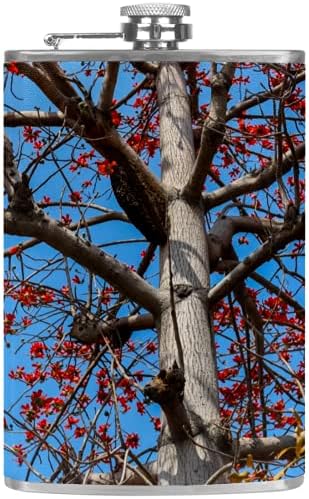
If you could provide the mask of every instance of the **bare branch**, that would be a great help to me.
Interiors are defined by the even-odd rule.
[[[50,78],[60,78],[57,68],[48,66],[49,75],[40,67],[35,67],[25,63],[18,63],[19,71],[30,78],[61,111],[65,112],[70,126],[74,127],[75,132],[80,134],[96,150],[106,158],[117,163],[117,167],[111,175],[111,179],[113,190],[119,204],[125,211],[134,225],[142,232],[149,241],[158,244],[163,244],[166,238],[164,225],[165,213],[166,193],[155,176],[146,166],[143,160],[125,140],[121,138],[116,129],[111,126],[108,117],[89,102],[80,100],[82,98],[69,98],[60,93]]]
[[[297,435],[296,434],[289,434],[278,437],[253,438],[240,438],[239,442],[234,441],[232,447],[236,450],[239,444],[239,457],[245,457],[251,454],[255,460],[265,460],[265,461],[274,459],[282,450],[286,449],[290,450],[289,454],[284,454],[280,459],[288,459],[291,455],[295,455],[295,451]],[[305,432],[302,433],[302,438],[305,438]]]
[[[104,112],[108,112],[109,109],[112,104],[113,97],[117,80],[119,68],[119,62],[108,62],[105,74],[104,81],[98,104],[98,109]]]
[[[221,215],[216,221],[208,234],[208,241],[210,264],[211,270],[215,267],[220,258],[224,259],[229,258],[226,253],[229,251],[233,236],[237,233],[242,232],[248,232],[263,236],[266,236],[270,233],[274,233],[278,232],[283,228],[284,224],[273,220],[247,216],[231,216]]]
[[[289,449],[280,459],[287,459],[296,454],[295,453],[297,435],[288,434],[277,437],[245,438],[241,438],[232,442],[232,450],[237,453],[239,459],[246,459],[248,455],[252,455],[254,460],[266,462],[276,459],[284,449]],[[90,473],[88,477],[87,484],[99,484],[106,485],[114,483],[111,473]],[[140,477],[134,473],[134,469],[126,470],[125,485],[145,485],[145,481]],[[157,460],[144,465],[153,478],[155,483],[157,480]],[[233,463],[226,463],[224,471],[226,471],[233,466]],[[122,469],[117,471],[117,477],[121,477]],[[214,483],[217,473],[214,473],[213,479],[210,483]],[[304,438],[306,432],[303,432],[299,438]],[[82,483],[82,476],[79,481],[75,483]]]
[[[44,62],[34,63],[33,62],[33,66],[39,67],[45,72],[52,83],[65,97],[74,99],[79,97],[77,93],[69,81],[64,72],[57,62]]]
[[[37,85],[50,101],[52,102],[63,112],[65,111],[66,103],[66,99],[65,97],[52,82],[47,75],[41,68],[35,67],[29,63],[21,62],[16,63],[16,64],[21,74],[26,76]]]
[[[40,127],[45,126],[54,127],[52,126],[58,127],[63,126],[65,122],[65,117],[63,113],[59,111],[57,112],[46,112],[38,110],[36,111],[27,111],[9,112],[5,113],[4,118],[4,126],[10,127],[29,126],[27,125]]]
[[[72,224],[67,228],[73,231],[79,228],[88,227],[100,224],[109,221],[113,221],[117,220],[125,222],[129,222],[128,217],[124,214],[120,212],[112,212],[111,212],[85,220],[82,220],[77,223]],[[19,252],[22,252],[43,242],[37,239],[36,239],[32,239],[19,244]],[[8,257],[13,254],[10,248],[4,252],[4,257]]]
[[[267,168],[259,169],[232,182],[212,192],[208,192],[203,195],[206,211],[225,202],[243,194],[248,194],[252,192],[267,188],[274,182],[276,181],[277,175],[277,163],[274,159]],[[283,174],[287,173],[293,166],[294,162],[294,155],[290,150],[283,158],[281,168]],[[295,155],[298,161],[303,160],[305,153],[305,144],[304,142],[295,147]]]
[[[223,279],[210,290],[208,297],[211,304],[212,305],[232,291],[239,281],[243,280],[251,274],[251,272],[270,259],[274,256],[275,252],[285,247],[291,241],[304,238],[304,218],[302,215],[292,228],[284,228],[278,233],[274,235],[265,242],[256,250],[252,253],[242,262],[236,267]]]
[[[238,104],[228,111],[226,118],[227,121],[237,117],[241,116],[244,111],[264,102],[269,99],[280,96],[282,89],[285,83],[283,82],[273,88],[272,90],[263,92],[256,94],[251,97],[240,102]],[[305,80],[305,71],[300,71],[295,77],[293,82],[298,83]]]
[[[85,267],[91,272],[103,278],[122,293],[139,304],[146,309],[155,314],[159,312],[160,307],[159,294],[157,290],[151,286],[134,272],[111,256],[105,253],[91,243],[76,236],[68,229],[62,226],[55,220],[44,214],[33,214],[28,215],[7,210],[5,213],[5,229],[8,234],[34,237],[47,244],[59,251],[64,255],[71,258],[81,265]]]
[[[158,65],[151,62],[145,61],[133,61],[132,63],[133,67],[144,74],[151,74],[156,75],[158,71],[159,67]]]
[[[215,72],[212,77],[211,86],[211,98],[209,114],[203,127],[199,152],[194,166],[194,170],[191,178],[184,189],[184,194],[193,199],[199,199],[204,183],[206,177],[208,173],[214,156],[218,147],[222,142],[224,138],[226,115],[226,109],[228,98],[228,94],[232,81],[235,69],[233,63],[227,63],[219,73]]]

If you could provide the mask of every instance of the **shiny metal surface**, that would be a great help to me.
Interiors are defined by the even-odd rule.
[[[147,3],[143,4],[124,6],[120,9],[121,16],[136,17],[146,17],[150,16],[159,17],[171,17],[175,16],[177,17],[190,16],[190,7],[187,5],[174,4],[164,3]]]
[[[168,51],[152,50],[129,50],[63,50],[59,51],[45,50],[26,50],[18,51],[14,50],[5,52],[5,62],[13,61],[22,62],[51,61],[72,61],[81,60],[94,61],[98,60],[109,61],[159,61],[212,62],[236,62],[279,63],[283,64],[292,63],[305,63],[305,52],[294,50],[291,51],[287,50],[214,50],[172,50]]]
[[[289,490],[300,486],[304,480],[304,476],[283,480],[268,482],[237,483],[188,486],[136,486],[91,485],[67,484],[34,483],[15,480],[9,478],[5,478],[5,484],[10,488],[21,491],[59,494],[98,495],[132,495],[136,496],[185,495],[198,495],[240,493],[265,492],[271,492]]]

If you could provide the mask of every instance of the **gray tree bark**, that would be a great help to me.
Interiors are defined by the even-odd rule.
[[[157,81],[158,97],[160,112],[160,128],[162,181],[169,193],[168,212],[168,225],[174,289],[186,289],[186,296],[179,300],[175,292],[177,318],[181,345],[183,350],[185,379],[184,404],[190,424],[194,441],[202,447],[216,449],[216,441],[210,436],[209,427],[216,422],[220,426],[216,365],[211,327],[206,299],[209,287],[209,272],[207,243],[204,223],[202,202],[189,202],[180,194],[193,172],[194,158],[193,137],[189,102],[181,69],[178,64],[162,64],[159,70]],[[164,420],[158,458],[158,476],[160,485],[203,484],[223,463],[222,455],[196,446],[189,437],[177,442],[172,440],[170,430]],[[160,369],[170,369],[174,361],[181,365],[181,361],[176,341],[169,297],[169,269],[168,244],[161,248],[161,278],[160,285],[161,293],[166,295],[166,306],[161,315],[160,334]]]

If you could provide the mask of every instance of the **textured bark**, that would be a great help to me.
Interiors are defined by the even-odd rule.
[[[171,193],[168,206],[170,247],[174,290],[187,288],[184,298],[177,302],[176,309],[180,340],[184,355],[184,372],[186,380],[184,395],[184,402],[194,439],[200,445],[216,449],[216,442],[210,436],[207,430],[209,423],[219,422],[216,367],[212,336],[206,300],[209,281],[207,241],[204,226],[202,205],[198,203],[191,204],[179,195],[180,190],[185,186],[193,172],[194,162],[194,150],[189,101],[180,67],[176,64],[162,64],[158,75],[157,84],[160,113],[162,180]],[[208,477],[223,464],[220,455],[198,447],[189,439],[175,442],[171,440],[171,432],[164,421],[158,458],[158,475],[160,484],[201,484],[206,482]],[[169,274],[168,245],[161,247],[161,292],[166,294],[166,308],[162,311],[160,329],[160,369],[170,369],[174,361],[180,364],[169,300]]]

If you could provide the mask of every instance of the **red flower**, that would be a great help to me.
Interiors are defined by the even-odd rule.
[[[40,293],[40,301],[45,304],[48,304],[54,302],[55,298],[55,296],[54,291],[50,290],[44,290],[44,291]]]
[[[107,287],[101,291],[101,303],[105,305],[107,305],[110,303],[111,299],[111,293],[113,292],[113,288],[111,287]]]
[[[248,245],[249,243],[248,239],[244,236],[240,236],[238,240],[239,244],[244,244]]]
[[[116,110],[112,110],[114,111],[111,111],[111,120],[113,125],[117,128],[121,123],[121,114],[119,114]],[[113,103],[115,102],[117,101],[113,101]]]
[[[7,313],[4,318],[4,333],[7,334],[13,334],[15,331],[12,327],[15,321],[15,314]]]
[[[98,427],[98,432],[100,436],[101,439],[106,446],[108,446],[112,440],[112,438],[111,436],[107,434],[107,432],[110,426],[110,424],[106,423],[101,425]]]
[[[34,149],[38,150],[39,151],[43,146],[44,145],[42,141],[35,141],[34,144]]]
[[[137,410],[139,413],[143,415],[144,413],[145,415],[145,406],[143,402],[137,402],[136,404]]]
[[[72,415],[71,415],[67,418],[67,422],[64,427],[66,429],[70,429],[79,422],[79,418],[77,418]]]
[[[82,197],[79,191],[74,191],[70,194],[70,198],[73,203],[77,203],[82,201]]]
[[[26,317],[26,316],[22,318],[22,323],[24,327],[27,327],[32,324],[32,319],[30,317]]]
[[[74,436],[75,438],[79,438],[84,436],[86,432],[86,429],[83,427],[76,427],[74,431]]]
[[[44,358],[45,356],[45,351],[48,350],[48,349],[43,342],[36,342],[32,344],[30,350],[30,354],[31,358]]]
[[[161,421],[159,417],[152,417],[151,419],[154,425],[155,432],[156,431],[160,431],[161,429]]]
[[[128,434],[126,439],[125,444],[127,448],[137,448],[139,445],[139,437],[137,433],[131,433],[129,434]]]
[[[6,66],[8,71],[13,74],[19,74],[19,69],[15,61],[13,61],[9,62]]]
[[[14,246],[10,248],[9,248],[8,252],[10,255],[14,255],[19,256],[22,252],[22,246],[20,245],[16,245],[18,246]]]
[[[26,431],[25,434],[25,438],[27,442],[28,442],[32,441],[35,437],[35,434],[31,431]]]
[[[19,465],[22,465],[25,457],[26,457],[27,453],[26,452],[21,444],[16,444],[12,446],[12,448],[15,452],[16,457]]]
[[[152,341],[147,344],[146,349],[149,353],[155,353],[157,349],[157,347],[156,343]]]
[[[115,161],[110,161],[106,159],[107,160],[101,161],[97,161],[96,163],[98,167],[98,171],[101,175],[108,176],[114,173],[115,169],[117,166],[117,162]]]
[[[69,214],[65,214],[67,215],[62,215],[61,220],[61,222],[65,225],[70,225],[72,223],[72,219]]]
[[[49,424],[46,419],[42,419],[37,425],[37,427],[38,431],[44,435],[47,431],[50,425]]]
[[[93,183],[89,180],[87,180],[82,183],[82,187],[86,188],[91,186],[92,184]]]
[[[39,130],[33,130],[32,126],[25,126],[23,132],[23,137],[24,137],[26,142],[28,142],[33,143],[38,140],[38,138],[41,133],[41,131]]]

